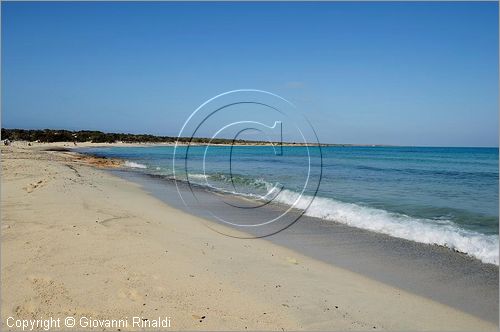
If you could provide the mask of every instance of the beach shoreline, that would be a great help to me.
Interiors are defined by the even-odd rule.
[[[222,211],[227,203],[235,205],[248,204],[248,198],[219,191],[194,184],[189,184],[167,177],[143,173],[133,168],[110,169],[111,173],[138,184],[149,193],[169,205],[206,221],[207,228],[232,236],[238,236],[233,230],[239,231],[244,230],[246,237],[258,237],[264,235],[263,239],[277,245],[287,248],[316,260],[360,274],[368,278],[406,290],[494,322],[498,322],[498,265],[484,262],[467,254],[443,246],[412,241],[320,218],[303,215],[292,226],[270,236],[275,227],[239,227],[223,224],[209,211]],[[252,223],[256,220],[269,220],[277,211],[284,212],[289,206],[272,202],[258,209],[244,210],[239,212],[238,223]],[[194,192],[200,206],[186,206],[180,198],[179,191],[184,197]],[[291,214],[301,215],[301,210],[293,209]],[[414,270],[420,271],[415,275]]]
[[[119,163],[101,164],[87,160],[72,152],[43,151],[49,144],[15,145],[2,148],[2,328],[8,331],[7,317],[26,319],[52,316],[97,317],[101,319],[138,316],[148,319],[166,315],[171,317],[172,329],[221,330],[363,330],[386,329],[409,330],[498,330],[498,323],[485,320],[419,295],[322,261],[262,239],[246,241],[222,236],[205,228],[202,219],[170,206],[147,192],[139,185],[97,168],[121,167]],[[51,147],[70,148],[69,144],[50,144]]]

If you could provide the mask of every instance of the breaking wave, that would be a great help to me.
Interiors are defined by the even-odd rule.
[[[146,165],[130,161],[125,161],[124,165],[127,167],[134,168],[146,169],[147,167]]]
[[[316,196],[310,205],[312,197],[304,195],[299,198],[299,193],[285,189],[273,196],[272,191],[279,187],[261,179],[256,179],[240,176],[233,176],[233,181],[246,186],[268,191],[267,195],[262,195],[235,193],[223,188],[215,188],[234,194],[247,196],[252,198],[275,197],[273,201],[300,209],[306,209],[305,215],[339,223],[416,242],[439,245],[467,254],[480,260],[485,263],[499,264],[499,239],[497,235],[488,235],[465,229],[446,219],[432,219],[418,218],[402,214],[352,203],[347,203],[331,198]],[[217,182],[227,182],[231,181],[229,176],[222,174],[213,174],[206,177]],[[204,175],[198,174],[192,174],[189,179],[206,179]]]

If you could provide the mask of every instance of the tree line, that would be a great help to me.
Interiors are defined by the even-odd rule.
[[[53,142],[82,142],[105,143],[125,142],[126,143],[174,143],[177,141],[182,142],[205,143],[209,143],[210,138],[186,137],[181,138],[166,136],[158,136],[147,134],[111,133],[106,133],[99,131],[80,130],[80,131],[46,129],[40,130],[12,129],[1,128],[1,140],[7,139],[11,141],[19,141],[44,142],[48,143]],[[230,139],[216,138],[211,141],[212,144],[231,144],[234,140]],[[240,140],[235,140],[234,142],[242,144],[247,143],[256,144],[268,142]]]

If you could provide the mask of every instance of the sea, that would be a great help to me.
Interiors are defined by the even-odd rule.
[[[295,205],[306,210],[304,215],[413,241],[444,246],[476,258],[486,263],[499,265],[499,148],[423,147],[342,146],[307,147],[303,146],[200,146],[180,147],[166,146],[114,147],[80,148],[81,152],[103,157],[123,159],[126,170],[171,179],[188,180],[196,185],[256,200],[264,200],[274,193],[273,200],[283,205]],[[297,198],[302,195],[308,198],[309,204],[301,206]]]

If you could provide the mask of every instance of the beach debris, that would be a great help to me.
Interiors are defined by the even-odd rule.
[[[192,316],[195,320],[199,320],[199,322],[204,322],[202,321],[206,318],[205,314],[204,316],[201,316],[193,314]]]
[[[33,192],[34,190],[38,188],[44,184],[44,180],[38,180],[40,181],[31,183],[25,187],[23,189],[27,191],[29,193]]]
[[[294,258],[292,257],[288,257],[287,256],[286,261],[291,264],[298,265],[298,261]]]

